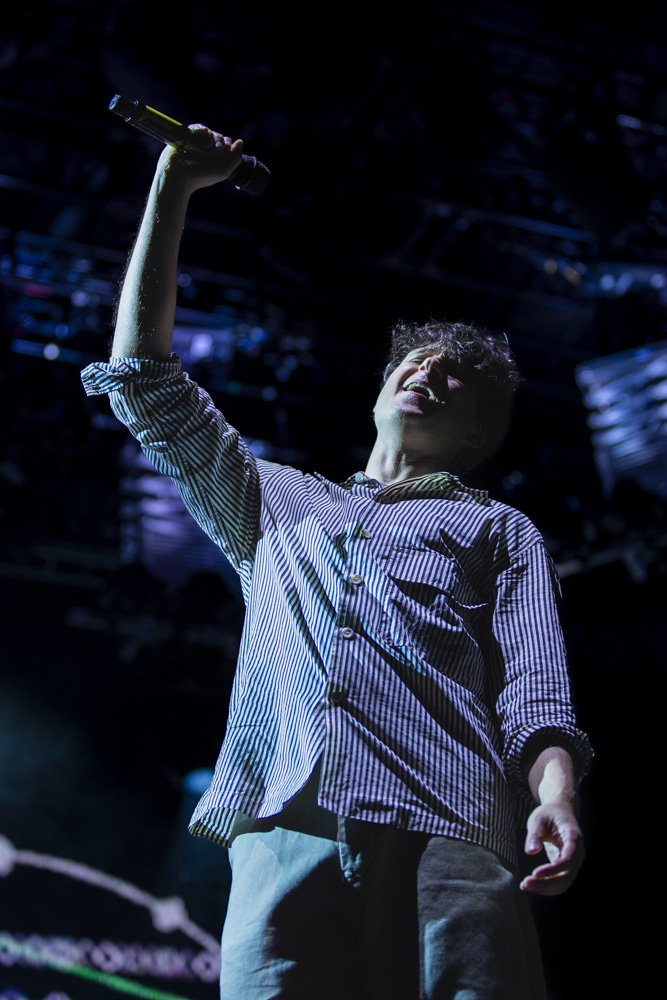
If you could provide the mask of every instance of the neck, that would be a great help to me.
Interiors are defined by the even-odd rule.
[[[405,450],[389,448],[377,438],[366,467],[365,474],[386,486],[391,484],[434,473],[446,471],[458,475],[460,462],[466,449],[462,449],[457,455],[427,455]]]

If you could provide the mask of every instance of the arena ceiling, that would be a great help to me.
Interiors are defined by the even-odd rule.
[[[594,4],[505,2],[398,4],[389,14],[361,17],[353,4],[311,9],[258,5],[251,14],[212,3],[190,3],[172,20],[148,2],[60,2],[14,6],[6,17],[0,54],[0,183],[5,327],[19,354],[8,349],[9,367],[54,360],[74,367],[106,354],[115,291],[160,147],[106,110],[114,93],[139,100],[183,122],[204,122],[236,137],[272,170],[270,185],[257,199],[225,186],[196,194],[184,240],[178,322],[185,353],[198,331],[196,370],[214,392],[235,391],[237,422],[268,454],[339,477],[358,467],[373,436],[370,415],[387,330],[396,319],[467,319],[508,334],[527,377],[504,455],[484,473],[496,493],[543,518],[555,545],[588,515],[599,537],[604,504],[575,370],[592,359],[659,343],[667,337],[667,190],[667,27],[659,4],[609,2],[602,18]],[[566,556],[586,541],[575,528]]]

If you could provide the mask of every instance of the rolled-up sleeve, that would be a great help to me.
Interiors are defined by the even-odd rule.
[[[524,797],[529,793],[522,769],[522,755],[529,741],[536,739],[564,747],[571,754],[578,777],[587,774],[593,754],[587,735],[577,726],[559,611],[559,585],[553,564],[540,538],[517,553],[498,578],[493,626],[499,681],[496,708],[504,743],[504,760],[508,779]]]
[[[156,470],[173,480],[187,508],[201,527],[220,547],[242,576],[251,569],[258,536],[259,512],[259,483],[256,459],[236,430],[228,424],[208,394],[183,372],[179,358],[173,354],[168,361],[136,358],[113,358],[107,363],[92,363],[81,374],[87,395],[108,394],[111,407],[116,417],[129,429]]]

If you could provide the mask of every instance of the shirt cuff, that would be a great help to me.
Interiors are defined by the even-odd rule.
[[[588,736],[575,726],[567,724],[561,725],[536,724],[527,726],[509,738],[505,754],[505,767],[508,780],[514,787],[532,800],[523,771],[523,759],[527,744],[531,743],[531,752],[536,751],[538,756],[542,750],[552,746],[562,747],[572,757],[575,774],[578,780],[589,773],[594,754]]]
[[[87,396],[103,395],[136,381],[162,381],[179,376],[182,372],[181,358],[172,352],[168,360],[163,361],[147,358],[113,357],[107,362],[96,362],[89,365],[82,371],[81,378]]]

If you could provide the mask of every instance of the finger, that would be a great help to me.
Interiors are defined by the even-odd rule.
[[[530,892],[537,895],[549,896],[564,893],[570,886],[574,879],[574,873],[568,872],[563,872],[558,875],[547,878],[536,878],[530,875],[523,879],[520,885],[520,889],[526,892]]]
[[[557,863],[547,863],[536,866],[531,873],[531,877],[536,878],[546,878],[557,877],[572,870],[572,862],[569,860],[562,860]]]
[[[573,882],[581,864],[576,862],[571,864],[549,865],[541,865],[523,879],[519,887],[524,891],[534,892],[546,895],[551,895],[564,892]]]
[[[583,847],[571,858],[560,858],[549,863],[538,866],[523,881],[520,887],[525,891],[531,891],[544,892],[550,894],[564,892],[574,880],[583,860]]]
[[[536,818],[533,814],[529,819],[527,825],[527,831],[524,849],[526,854],[535,854],[542,850],[549,832],[548,824],[541,818]]]
[[[536,867],[532,873],[532,878],[546,879],[560,876],[571,871],[576,873],[583,860],[583,850],[578,848],[576,844],[558,846],[547,841],[544,846],[548,857],[548,861]]]
[[[208,148],[223,149],[232,152],[242,151],[243,145],[243,139],[238,139],[234,141],[230,137],[217,132],[200,123],[188,125],[188,129],[197,135],[197,144],[204,150]]]
[[[578,827],[562,822],[547,814],[536,812],[529,817],[526,825],[527,831],[524,849],[527,854],[536,854],[544,847],[551,860],[559,856],[563,858],[572,856],[580,842],[580,832]]]
[[[193,138],[189,142],[191,147],[194,146],[198,150],[205,152],[212,150],[215,146],[216,133],[200,123],[195,125],[189,125],[188,128],[192,134]]]
[[[561,882],[565,879],[572,880],[576,874],[579,866],[570,864],[561,864],[557,865],[545,864],[536,867],[523,881],[532,884],[538,883]]]

